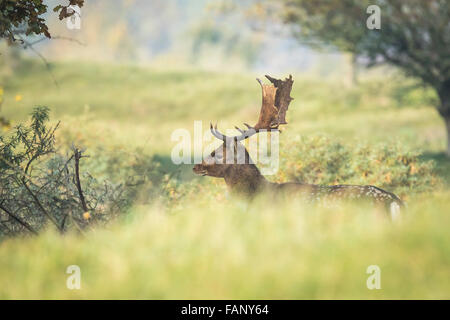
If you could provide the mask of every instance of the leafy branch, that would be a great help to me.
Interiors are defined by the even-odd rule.
[[[86,157],[80,149],[72,146],[72,154],[64,156],[55,148],[55,133],[59,125],[49,126],[49,109],[45,107],[36,107],[32,113],[30,123],[17,125],[8,135],[0,135],[0,235],[13,235],[25,232],[36,234],[48,223],[52,224],[62,233],[72,227],[82,233],[85,228],[95,223],[105,222],[118,213],[122,211],[127,203],[122,185],[114,185],[107,182],[99,182],[87,172],[83,174],[80,168],[80,160]]]

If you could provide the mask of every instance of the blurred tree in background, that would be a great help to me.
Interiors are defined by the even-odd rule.
[[[398,0],[387,1],[383,0],[318,0],[314,1],[302,0],[284,0],[281,11],[284,22],[293,26],[297,38],[311,40],[313,44],[320,46],[332,45],[344,51],[353,53],[366,62],[368,67],[384,63],[398,67],[407,74],[422,80],[426,84],[435,90],[439,98],[436,108],[445,121],[448,140],[447,153],[450,157],[450,2],[446,0],[412,0],[408,1]],[[381,30],[369,29],[366,24],[369,15],[366,9],[371,5],[378,5],[381,10]]]

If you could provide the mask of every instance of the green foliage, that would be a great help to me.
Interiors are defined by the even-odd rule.
[[[0,299],[204,299],[448,299],[450,287],[449,282],[450,246],[448,205],[450,205],[448,194],[435,194],[424,199],[415,199],[408,203],[408,211],[401,224],[393,224],[378,217],[374,211],[368,208],[345,207],[331,210],[316,210],[292,199],[276,206],[266,201],[254,202],[250,207],[230,200],[220,204],[205,190],[191,199],[182,209],[171,210],[160,206],[143,206],[133,209],[129,220],[87,234],[84,239],[72,233],[63,237],[53,232],[46,232],[33,239],[12,239],[4,241],[0,247]],[[67,290],[65,269],[74,263],[81,268],[81,290]],[[381,268],[381,290],[367,290],[367,267],[375,264]]]
[[[123,211],[127,203],[122,186],[98,181],[88,173],[84,173],[80,178],[79,161],[82,157],[81,152],[74,148],[72,155],[64,156],[58,153],[55,144],[55,132],[59,124],[48,127],[49,111],[48,107],[36,107],[31,116],[30,124],[19,124],[9,134],[0,136],[0,235],[13,235],[25,232],[36,233],[49,222],[62,232],[72,227],[82,229],[96,222],[103,222]],[[82,179],[82,185],[76,185]]]
[[[445,66],[449,63],[448,48],[450,44],[450,38],[448,30],[448,22],[450,15],[450,8],[447,2],[438,0],[426,1],[416,0],[406,1],[371,1],[365,0],[339,1],[319,0],[314,2],[301,0],[286,0],[283,14],[286,22],[300,26],[299,31],[299,36],[310,39],[323,41],[327,44],[335,45],[342,49],[364,56],[373,64],[383,61],[392,64],[417,77],[439,90],[444,82],[450,79],[450,70]],[[381,22],[381,30],[371,30],[365,25],[369,16],[366,12],[369,5],[376,5],[380,8]]]
[[[398,193],[404,198],[419,193],[433,191],[440,183],[439,178],[434,175],[434,165],[432,161],[423,162],[419,157],[420,153],[410,151],[399,145],[370,145],[363,143],[352,146],[324,136],[315,136],[311,137],[299,137],[281,146],[281,164],[282,172],[279,177],[286,181],[295,181],[314,184],[371,184]]]
[[[285,22],[295,25],[299,37],[309,39],[323,41],[322,46],[331,45],[352,53],[356,56],[362,56],[369,67],[383,63],[387,63],[399,68],[406,74],[419,79],[425,84],[433,89],[440,99],[436,101],[435,107],[446,123],[450,123],[450,57],[449,53],[450,43],[450,8],[448,1],[436,0],[423,1],[419,0],[404,1],[400,0],[385,1],[353,0],[348,1],[332,0],[319,0],[315,1],[301,0],[285,0],[286,7],[283,11]],[[379,29],[372,30],[366,27],[366,22],[369,17],[366,13],[370,5],[375,5],[380,23]],[[447,155],[450,156],[450,125],[446,125],[447,133]]]
[[[41,16],[47,12],[47,7],[42,1],[6,0],[0,3],[0,37],[9,39],[15,41],[14,30],[25,24],[25,35],[34,34],[43,34],[47,37],[51,37],[46,24],[45,19]]]
[[[51,38],[49,30],[43,15],[47,13],[47,6],[43,0],[36,0],[32,1],[26,0],[2,0],[0,3],[0,38],[5,38],[12,42],[16,40],[16,35],[22,34],[29,35],[38,35],[43,34],[46,38]],[[69,12],[67,8],[71,5],[77,5],[81,7],[85,0],[69,0],[69,5],[59,5],[54,8],[54,12],[59,12],[59,18],[61,19],[72,16],[75,12]]]

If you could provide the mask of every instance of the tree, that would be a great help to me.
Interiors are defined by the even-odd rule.
[[[47,6],[44,2],[44,0],[35,0],[31,1],[27,0],[0,0],[0,38],[8,39],[11,43],[21,39],[16,37],[21,34],[28,35],[39,35],[43,34],[46,38],[51,38],[51,35],[46,24],[45,20],[42,16],[47,12]],[[68,5],[58,5],[52,10],[59,13],[59,20],[72,16],[75,12],[69,9],[70,5],[82,7],[84,3],[84,0],[68,0]]]
[[[283,21],[295,27],[296,34],[303,39],[311,40],[320,45],[324,43],[365,58],[369,67],[380,64],[385,63],[398,67],[407,74],[419,79],[436,91],[439,100],[436,106],[446,125],[448,142],[447,149],[447,154],[450,158],[450,2],[446,0],[319,0],[312,1],[303,0],[283,0]],[[380,7],[381,29],[368,29],[367,21],[373,13],[371,5]]]
[[[29,48],[35,52],[44,62],[50,71],[50,66],[43,56],[33,49],[33,44],[41,41],[46,38],[52,38],[43,15],[47,13],[48,7],[44,4],[44,0],[0,0],[0,39],[6,39],[8,44],[13,44],[17,42],[21,44],[24,49]],[[58,12],[60,20],[70,17],[76,13],[69,6],[75,6],[82,7],[85,0],[68,0],[68,5],[58,5],[53,8],[53,12]],[[43,35],[43,38],[33,43],[27,41],[23,38],[30,35]],[[9,127],[9,121],[3,117],[0,117],[0,129],[5,126]],[[0,108],[2,100],[2,92],[0,92]],[[4,54],[0,53],[4,61]],[[1,86],[0,90],[4,90]]]

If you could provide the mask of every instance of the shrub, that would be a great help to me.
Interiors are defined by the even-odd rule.
[[[108,221],[114,216],[121,212],[128,203],[124,187],[120,184],[113,184],[106,181],[99,181],[87,172],[80,173],[80,160],[84,157],[83,152],[73,146],[69,155],[61,155],[55,148],[55,132],[59,126],[48,126],[49,110],[45,107],[36,107],[32,113],[30,123],[18,125],[7,135],[0,135],[0,235],[13,235],[25,232],[36,233],[48,223],[53,224],[61,233],[72,227],[81,230],[95,223]]]
[[[434,173],[434,163],[430,161],[419,161],[419,152],[407,151],[399,145],[380,145],[376,146],[361,144],[350,146],[323,136],[316,136],[312,137],[298,137],[280,148],[282,152],[280,156],[282,169],[277,180],[292,180],[305,183],[320,184],[366,184],[375,185],[397,193],[403,197],[407,194],[430,191],[440,183],[439,179]]]

